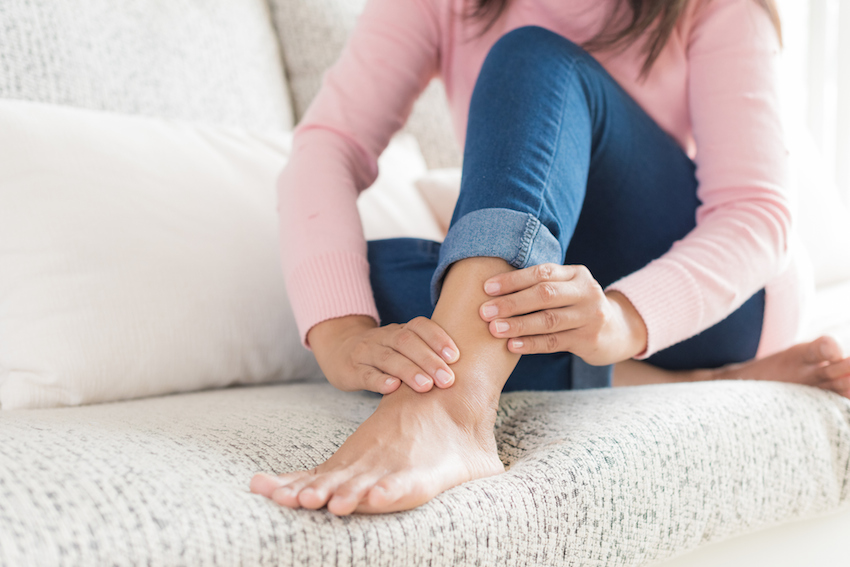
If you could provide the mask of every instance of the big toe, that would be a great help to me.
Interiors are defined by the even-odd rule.
[[[805,360],[808,363],[815,364],[825,362],[837,362],[843,360],[843,350],[839,344],[833,337],[827,336],[823,336],[808,344],[806,349]]]
[[[388,475],[379,480],[366,496],[363,511],[374,513],[384,513],[412,509],[428,501],[433,495],[428,492],[426,484],[423,480],[410,471]]]

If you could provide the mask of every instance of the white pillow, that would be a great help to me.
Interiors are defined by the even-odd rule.
[[[371,187],[360,195],[357,202],[366,240],[373,240],[400,237],[411,237],[442,241],[444,234],[425,200],[417,189],[416,180],[426,174],[427,169],[415,138],[409,134],[400,134],[395,136],[379,160],[379,177]]]
[[[455,206],[459,197],[462,170],[458,168],[447,168],[443,169],[436,169],[429,171],[415,182],[417,188],[431,210],[433,215],[440,227],[443,238],[448,231]]]
[[[311,354],[302,347],[288,302],[279,265],[275,181],[290,148],[290,134],[259,136],[236,130],[2,99],[0,103],[0,367],[0,408],[11,409],[94,403],[245,383],[254,383],[322,376]],[[400,159],[412,151],[409,145],[385,151],[385,157]],[[383,173],[379,185],[391,183]],[[415,194],[411,179],[406,190]]]

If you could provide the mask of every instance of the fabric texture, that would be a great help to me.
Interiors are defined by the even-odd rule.
[[[0,5],[0,98],[10,98],[137,114],[238,126],[260,131],[291,129],[293,121],[289,95],[276,37],[265,0],[139,0],[117,2],[113,0],[4,0]]]
[[[324,511],[288,510],[248,491],[249,480],[256,470],[287,471],[315,466],[332,453],[377,404],[377,396],[337,392],[328,385],[292,384],[234,389],[61,410],[0,412],[0,564],[5,567],[90,565],[417,566],[543,565],[587,567],[644,566],[706,544],[780,523],[834,511],[850,500],[850,402],[836,395],[805,387],[772,383],[718,382],[701,384],[574,392],[504,394],[495,427],[500,456],[509,469],[505,474],[464,484],[407,513],[337,518]]]
[[[365,0],[269,0],[281,44],[292,94],[296,120],[301,120],[320,88],[324,74],[339,57],[348,38],[365,4]],[[411,116],[403,129],[416,137],[429,167],[434,168],[459,166],[461,162],[461,152],[454,137],[443,82],[437,78],[429,84],[414,105]]]
[[[765,11],[751,0],[693,1],[648,77],[641,81],[642,42],[612,53],[595,53],[594,57],[680,146],[696,159],[700,202],[696,228],[657,260],[611,286],[629,298],[647,324],[651,345],[657,352],[719,322],[761,288],[767,286],[766,320],[771,319],[773,332],[765,337],[758,354],[768,354],[792,344],[801,326],[798,302],[771,294],[776,286],[792,292],[799,278],[790,250],[791,210],[786,194],[785,150],[773,75],[779,51],[778,38]],[[349,265],[364,259],[366,244],[356,236],[356,209],[350,204],[377,173],[376,159],[392,134],[403,126],[412,103],[434,75],[441,75],[447,88],[456,136],[464,144],[470,96],[484,57],[499,37],[520,26],[540,25],[581,45],[598,30],[614,2],[581,1],[567,7],[555,0],[517,0],[488,32],[476,37],[477,25],[459,17],[461,0],[369,0],[341,56],[324,77],[323,87],[297,128],[294,154],[279,180],[279,193],[293,205],[281,214],[283,255],[288,288],[293,298],[302,335],[324,318],[356,313],[377,317],[364,272],[337,271],[322,263],[322,255],[350,256]],[[344,288],[364,290],[363,295],[338,309],[312,309],[320,297],[340,297]],[[320,272],[330,276],[320,286],[310,285]],[[316,217],[316,199],[329,205]]]
[[[322,375],[312,355],[301,347],[278,261],[274,182],[290,151],[291,133],[255,135],[242,130],[19,101],[0,101],[0,243],[0,407],[6,409],[85,404],[247,383],[298,379]],[[365,232],[426,236],[440,232],[412,181],[425,168],[415,143],[409,136],[390,146],[383,159],[386,166],[374,189],[363,193],[363,218],[376,224]]]

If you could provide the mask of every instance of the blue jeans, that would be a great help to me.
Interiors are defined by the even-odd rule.
[[[548,262],[586,265],[603,288],[658,258],[694,228],[697,207],[695,165],[675,141],[663,131],[592,57],[570,41],[541,27],[528,26],[508,32],[494,44],[485,60],[471,97],[460,196],[444,244],[416,239],[390,239],[368,243],[372,285],[383,323],[405,322],[417,316],[429,316],[438,297],[445,272],[453,262],[470,257],[500,257],[517,269]],[[698,335],[653,355],[647,361],[665,369],[713,368],[754,358],[759,343],[764,311],[763,289],[720,323]],[[610,386],[610,367],[592,368],[570,353],[523,356],[505,386],[506,391],[524,389],[548,390]]]

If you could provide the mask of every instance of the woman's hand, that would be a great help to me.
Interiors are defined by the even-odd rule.
[[[508,339],[508,350],[520,354],[571,352],[593,365],[613,364],[640,354],[647,347],[647,331],[643,320],[626,297],[616,291],[604,292],[585,266],[541,265],[498,275],[487,280],[484,285],[485,293],[498,298],[483,303],[479,311],[481,318],[488,323],[491,334],[495,337]]]
[[[343,391],[368,390],[388,395],[398,389],[402,381],[417,392],[428,392],[435,384],[441,388],[448,388],[454,383],[454,375],[449,365],[459,359],[459,350],[454,342],[442,328],[428,318],[418,317],[405,324],[395,324],[379,327],[370,316],[348,316],[321,322],[309,331],[308,340],[320,366],[331,384]]]

